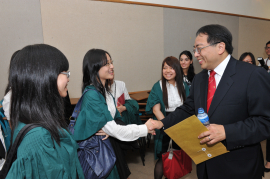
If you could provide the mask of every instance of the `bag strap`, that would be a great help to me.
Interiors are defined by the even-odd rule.
[[[2,127],[3,132],[6,134],[7,131],[6,126],[0,118],[0,127]]]
[[[16,160],[17,156],[17,150],[21,142],[26,134],[32,129],[37,127],[41,127],[41,125],[39,124],[27,124],[21,129],[16,138],[14,142],[10,147],[6,160],[2,169],[0,172],[0,178],[6,178],[7,175],[11,167],[13,162]]]
[[[92,90],[96,91],[99,96],[100,94],[97,90],[93,89],[85,89],[83,93],[76,105],[72,113],[72,116],[70,118],[70,122],[68,126],[68,128],[71,134],[74,134],[74,127],[76,123],[76,121],[81,109],[81,106],[83,98],[84,95],[87,91]]]
[[[89,91],[92,90],[96,91],[98,94],[99,94],[97,90],[93,89],[86,89],[83,93],[81,97],[76,105],[74,109],[71,118],[72,116],[75,120],[77,118],[80,112],[81,108],[81,106],[84,94]]]
[[[167,151],[172,151],[172,139],[170,139],[169,146]]]

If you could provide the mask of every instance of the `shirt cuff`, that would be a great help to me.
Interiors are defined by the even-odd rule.
[[[148,129],[146,125],[144,124],[142,125],[138,125],[140,133],[140,137],[144,137],[147,136],[148,132]]]

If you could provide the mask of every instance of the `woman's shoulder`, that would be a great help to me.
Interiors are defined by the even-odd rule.
[[[37,136],[50,135],[49,131],[44,128],[40,126],[41,127],[36,127],[30,130],[24,137],[24,139],[27,138],[29,138]],[[22,122],[18,122],[18,123],[14,131],[14,135],[13,139],[15,140],[15,136],[16,138],[18,134],[23,128],[23,126],[24,128],[26,124]]]
[[[69,171],[74,169],[69,168],[69,164],[64,164],[63,161],[76,159],[75,156],[77,156],[77,145],[68,132],[63,129],[66,135],[60,135],[60,146],[53,140],[49,131],[42,127],[36,127],[28,132],[23,139],[17,151],[17,158],[14,163],[13,163],[7,178],[54,178],[53,175],[57,178],[69,178],[70,173]],[[76,167],[73,163],[71,167]]]
[[[24,136],[24,137],[18,148],[17,153],[17,157],[20,161],[20,159],[34,158],[37,156],[43,156],[44,153],[49,152],[54,150],[54,142],[49,131],[42,127],[37,127],[32,129]]]
[[[156,82],[153,87],[149,95],[147,102],[146,109],[146,113],[150,114],[154,113],[152,111],[153,106],[159,103],[163,106],[162,95],[162,93],[160,85],[160,80]]]
[[[39,147],[42,145],[53,146],[53,143],[52,138],[50,132],[46,129],[42,127],[36,127],[32,129],[24,136],[24,137],[20,145],[20,149],[22,147],[24,151],[26,149],[24,148],[29,148],[30,145],[32,150],[33,149],[36,147],[40,148]]]
[[[161,90],[161,80],[158,80],[153,86],[151,92],[154,91],[152,92],[156,91],[154,92],[160,92]]]
[[[50,132],[46,129],[42,127],[36,127],[32,129],[24,136],[24,137],[18,149],[18,157],[20,156],[33,155],[36,153],[41,153],[39,154],[43,156],[42,151],[51,151],[55,149],[55,145],[59,145],[54,140],[52,137]],[[71,136],[66,130],[62,128],[63,129],[59,129],[60,141],[60,145],[64,145],[62,144],[67,143],[70,145],[75,146],[75,145]]]
[[[85,92],[87,89],[87,92],[92,91],[97,91],[96,87],[93,85],[90,85],[86,86],[83,92]]]
[[[99,100],[103,99],[100,97],[103,97],[104,98],[100,92],[92,85],[87,86],[84,90],[84,91],[88,90],[87,91],[84,95],[84,97],[90,100],[95,100],[93,101],[98,100]]]
[[[153,86],[150,92],[148,99],[148,101],[154,100],[158,99],[161,94],[162,96],[162,91],[160,85],[160,80],[156,82]]]

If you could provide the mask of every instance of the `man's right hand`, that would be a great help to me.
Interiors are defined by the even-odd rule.
[[[150,130],[159,129],[160,129],[164,126],[162,122],[157,120],[154,120],[150,118],[148,121],[152,123],[152,126],[150,126]]]

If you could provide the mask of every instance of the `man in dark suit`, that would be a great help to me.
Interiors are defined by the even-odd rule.
[[[166,129],[183,120],[190,116],[198,114],[198,108],[202,107],[208,113],[211,125],[208,127],[208,131],[201,134],[197,137],[202,139],[200,143],[206,143],[211,145],[221,141],[230,152],[216,157],[197,165],[197,175],[199,179],[261,179],[263,175],[263,157],[260,142],[270,137],[270,95],[268,95],[270,90],[270,75],[263,69],[250,64],[235,60],[231,55],[233,50],[232,43],[232,36],[228,29],[219,25],[208,25],[201,28],[197,31],[194,47],[194,53],[201,66],[204,70],[194,77],[190,93],[183,105],[179,107],[172,113],[160,121],[151,121],[156,129]]]

